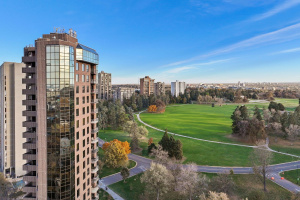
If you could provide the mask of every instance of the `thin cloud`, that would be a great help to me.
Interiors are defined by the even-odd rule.
[[[259,21],[268,18],[281,12],[291,8],[300,4],[300,0],[286,0],[285,2],[278,5],[272,9],[262,14],[256,16],[250,19],[249,21]]]
[[[196,69],[196,67],[189,66],[191,67],[186,66],[184,67],[180,67],[176,68],[166,71],[168,73],[173,73],[174,74],[179,73],[183,71],[185,71],[191,69]]]
[[[261,45],[266,45],[275,43],[279,43],[287,41],[289,41],[300,38],[300,23],[298,23],[293,25],[271,32],[259,35],[242,41],[228,46],[223,48],[218,49],[214,51],[208,53],[193,57],[189,59],[184,60],[175,62],[162,66],[163,67],[167,67],[179,65],[206,58],[223,54],[231,52],[240,49]]]
[[[300,47],[298,48],[289,49],[277,52],[273,53],[274,54],[283,54],[290,53],[299,52],[300,51]]]

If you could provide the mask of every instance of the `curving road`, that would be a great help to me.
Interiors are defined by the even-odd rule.
[[[295,184],[291,182],[286,180],[282,180],[279,174],[284,171],[288,171],[298,169],[300,169],[300,160],[295,162],[286,163],[271,165],[269,170],[269,174],[267,175],[268,179],[274,182],[284,188],[294,193],[300,192],[300,187]],[[252,167],[223,167],[203,166],[198,166],[197,169],[198,172],[215,173],[223,173],[227,172],[231,170],[236,174],[252,174],[253,172]],[[133,168],[130,170],[130,177],[141,173],[150,168],[152,161],[153,160],[133,154],[129,154],[129,159],[134,161],[138,164]],[[102,178],[100,182],[106,186],[113,184],[122,180],[120,173],[118,173]],[[98,137],[99,143],[100,148],[104,142],[104,141],[99,138]],[[271,177],[274,177],[274,180],[271,180]]]

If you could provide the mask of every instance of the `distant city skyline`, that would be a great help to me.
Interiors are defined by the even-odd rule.
[[[77,31],[79,39],[83,43],[96,49],[99,54],[99,64],[98,69],[112,74],[112,84],[122,84],[129,83],[138,84],[141,77],[149,76],[159,82],[170,83],[177,80],[189,83],[234,83],[239,81],[244,82],[298,82],[300,78],[300,12],[299,14],[300,0],[271,0],[261,1],[219,0],[213,1],[205,0],[171,1],[146,0],[141,1],[90,1],[71,3],[71,1],[32,2],[18,1],[5,1],[0,3],[3,16],[7,16],[6,20],[1,21],[1,31],[0,36],[3,48],[0,49],[0,64],[6,61],[11,62],[20,62],[23,54],[23,47],[29,44],[33,44],[35,39],[45,33],[54,32],[53,27],[71,28]],[[27,10],[34,10],[35,20],[31,21]]]

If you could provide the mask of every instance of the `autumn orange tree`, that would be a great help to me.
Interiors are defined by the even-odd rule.
[[[155,105],[150,105],[148,108],[148,112],[149,112],[153,113],[157,111],[157,106]]]
[[[118,140],[119,139],[115,139],[109,142],[105,142],[102,147],[102,148],[104,151],[113,143],[119,143],[124,149],[126,154],[127,154],[131,153],[130,146],[130,145],[127,141],[123,142]]]

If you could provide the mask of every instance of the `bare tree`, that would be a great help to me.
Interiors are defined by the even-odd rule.
[[[168,169],[164,166],[160,164],[152,162],[150,169],[145,172],[141,177],[141,181],[142,183],[146,183],[147,190],[155,194],[157,200],[159,200],[161,196],[171,190],[172,186],[170,182],[172,183],[174,178]]]
[[[263,183],[264,187],[264,191],[267,191],[266,186],[266,178],[269,171],[270,171],[269,166],[271,164],[273,156],[272,152],[268,150],[266,146],[262,143],[258,143],[256,148],[255,148],[250,156],[250,160],[252,164],[253,172],[260,178]]]
[[[285,130],[287,134],[289,139],[294,141],[300,134],[300,126],[292,124],[289,124],[291,125],[287,128]]]
[[[169,163],[169,159],[168,152],[163,150],[162,146],[160,145],[158,145],[156,150],[155,147],[153,150],[152,148],[152,153],[149,155],[155,157],[155,162],[160,164],[167,165]]]
[[[181,166],[181,170],[180,171],[176,176],[175,190],[184,195],[190,200],[194,199],[194,197],[201,193],[199,189],[205,189],[200,187],[204,187],[203,182],[207,183],[205,184],[207,189],[207,184],[208,181],[205,176],[200,176],[197,172],[197,165],[193,163],[185,166]]]

